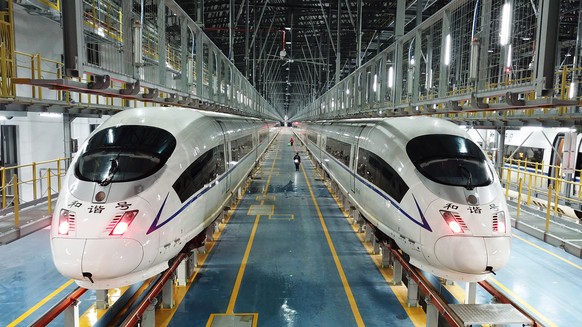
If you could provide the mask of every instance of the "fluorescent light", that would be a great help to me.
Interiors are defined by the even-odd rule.
[[[410,65],[414,66],[415,64],[415,62],[414,57],[411,57],[410,61]]]
[[[512,46],[510,43],[508,47],[507,60],[506,67],[512,67]]]
[[[348,87],[346,90],[346,94],[350,94],[350,91]]]
[[[445,44],[445,51],[444,64],[448,66],[450,64],[451,54],[451,35],[449,34],[447,34]]]
[[[555,131],[560,132],[575,132],[576,130],[575,128],[569,127],[560,127],[555,129],[557,130]]]
[[[520,131],[530,131],[528,132],[542,131],[543,129],[543,127],[541,126],[524,126],[520,128]]]
[[[577,90],[576,88],[576,84],[575,82],[571,82],[570,84],[569,93],[569,98],[572,99],[576,97]]]
[[[392,65],[388,70],[388,87],[391,88],[393,87],[394,79],[394,73]]]
[[[511,25],[511,6],[508,2],[503,5],[502,12],[501,28],[500,37],[500,45],[504,45],[508,44]]]
[[[62,113],[46,112],[41,112],[40,115],[42,117],[54,118],[58,118],[62,117]]]
[[[4,121],[9,119],[5,116],[0,116],[0,121]]]
[[[377,90],[377,74],[374,75],[373,87],[373,91],[376,92]]]

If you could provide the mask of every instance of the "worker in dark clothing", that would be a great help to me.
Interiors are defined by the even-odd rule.
[[[294,142],[294,138],[292,137],[291,137],[289,142],[290,146],[293,146]]]
[[[296,171],[299,171],[299,167],[301,162],[301,159],[298,152],[297,152],[295,156],[294,155],[293,160],[295,165]]]

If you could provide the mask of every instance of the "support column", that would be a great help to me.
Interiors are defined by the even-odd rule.
[[[397,5],[397,9],[395,33],[395,50],[393,60],[394,70],[393,93],[393,101],[394,105],[398,105],[401,103],[402,93],[402,89],[403,71],[402,67],[403,53],[403,44],[401,40],[404,34],[405,13],[406,5],[406,0],[398,0]]]
[[[161,307],[170,309],[175,307],[173,292],[174,287],[173,283],[173,279],[168,279],[164,285],[162,289],[162,300]]]
[[[408,279],[407,292],[407,303],[408,307],[417,307],[418,305],[418,283],[411,278],[410,279],[410,275]]]
[[[75,301],[75,302],[68,307],[67,308],[63,313],[64,317],[64,326],[67,327],[76,327],[80,326],[79,317],[79,304],[82,303],[78,300]]]
[[[495,158],[495,166],[500,179],[501,179],[502,176],[501,176],[503,168],[504,163],[503,162],[505,141],[506,127],[503,126],[496,129],[498,133],[497,138],[497,150],[498,148]]]
[[[188,74],[190,71],[188,67],[189,63],[188,56],[189,53],[188,48],[189,32],[188,34],[187,17],[180,17],[180,22],[181,28],[180,32],[181,50],[181,84],[179,88],[184,92],[187,93],[189,92],[188,78],[189,78]]]
[[[465,304],[476,304],[477,288],[477,283],[475,282],[468,282],[467,284],[466,282],[465,293]]]
[[[134,41],[132,37],[133,33],[132,15],[126,14],[122,14],[122,21],[123,49],[127,49],[128,51],[122,51],[123,61],[123,70],[127,76],[134,76],[133,56],[132,51],[129,51],[129,49],[133,49],[133,43]],[[132,1],[122,1],[122,13],[132,13]]]
[[[536,97],[552,96],[553,91],[556,50],[558,47],[558,32],[560,21],[559,13],[560,6],[556,5],[556,1],[548,0],[540,0],[540,5],[538,9],[537,31],[535,55],[535,61],[536,65],[534,69],[536,85]]]
[[[108,290],[96,290],[96,300],[95,305],[97,309],[102,309],[100,310],[106,309],[109,307],[108,296]]]
[[[83,4],[81,0],[61,1],[61,8],[63,28],[64,77],[81,77],[83,74],[85,40],[83,32],[83,11],[82,13]]]
[[[403,269],[402,264],[397,260],[393,260],[393,279],[392,284],[395,285],[399,285],[402,283]]]
[[[64,158],[72,158],[72,150],[71,127],[71,118],[69,113],[65,112],[64,112],[62,116],[63,118],[63,131],[64,145],[63,147],[64,151],[63,156],[64,154]],[[66,167],[62,167],[66,170],[68,167],[68,160],[65,160],[65,163]]]
[[[157,12],[158,38],[158,67],[159,81],[160,85],[166,85],[166,63],[167,59],[166,52],[167,47],[166,36],[166,11],[165,0],[159,0]]]
[[[153,298],[148,306],[146,310],[143,314],[141,318],[141,321],[140,326],[143,327],[155,327],[155,308],[157,303],[157,299]]]
[[[204,34],[198,29],[195,31],[196,35],[196,54],[195,52],[196,58],[196,81],[195,79],[196,87],[196,95],[203,98],[206,97],[204,93],[204,84],[203,86],[204,74],[203,70],[204,62]]]
[[[341,0],[338,0],[337,17],[337,24],[336,51],[336,65],[335,84],[339,83],[341,79],[341,46],[340,42],[341,22]]]
[[[431,300],[427,298],[425,302],[426,302],[426,327],[438,327],[439,314],[438,310],[434,304],[432,304]]]
[[[380,245],[381,255],[381,266],[382,268],[386,268],[390,266],[392,261],[391,251],[390,250],[387,245],[383,244]]]

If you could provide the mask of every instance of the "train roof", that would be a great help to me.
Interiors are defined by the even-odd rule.
[[[229,114],[213,112],[207,112],[189,108],[171,107],[146,107],[144,108],[135,108],[122,111],[114,115],[100,127],[103,128],[113,127],[123,125],[142,125],[159,127],[168,131],[173,134],[176,134],[198,119],[205,117],[211,117],[217,119],[236,119],[260,122],[254,118],[241,117]]]

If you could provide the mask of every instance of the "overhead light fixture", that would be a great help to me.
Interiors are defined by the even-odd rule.
[[[388,70],[388,87],[391,88],[393,87],[394,77],[394,73],[393,66],[390,66]]]
[[[524,126],[520,128],[520,131],[526,131],[530,132],[541,131],[543,130],[543,127],[541,126]]]
[[[511,24],[511,7],[510,3],[506,2],[503,6],[502,11],[501,27],[500,38],[500,43],[501,45],[505,45],[509,43],[510,32]]]
[[[445,52],[444,63],[447,67],[450,63],[451,55],[451,35],[449,34],[447,34],[445,42]]]
[[[42,117],[54,118],[58,118],[62,117],[62,113],[48,112],[41,112],[39,115]]]

